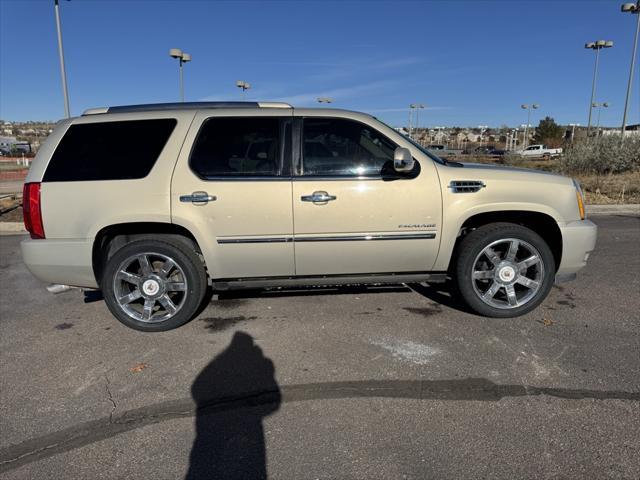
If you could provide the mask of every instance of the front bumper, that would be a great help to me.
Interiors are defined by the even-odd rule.
[[[92,259],[93,239],[84,240],[28,239],[21,242],[21,250],[24,263],[33,275],[44,282],[90,288],[98,288],[93,269]]]
[[[563,245],[561,262],[556,275],[557,281],[565,281],[574,278],[576,273],[586,266],[589,256],[595,247],[597,235],[597,226],[592,222],[588,220],[571,222],[560,228],[562,236],[562,241]]]

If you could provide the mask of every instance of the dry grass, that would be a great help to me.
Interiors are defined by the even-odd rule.
[[[576,178],[581,184],[585,192],[587,203],[592,204],[635,204],[640,203],[640,171],[617,174],[595,175],[577,175]]]

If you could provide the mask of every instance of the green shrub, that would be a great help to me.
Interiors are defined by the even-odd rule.
[[[640,136],[626,136],[623,142],[618,135],[611,135],[582,141],[567,149],[560,162],[560,169],[566,173],[598,174],[617,173],[640,170]]]

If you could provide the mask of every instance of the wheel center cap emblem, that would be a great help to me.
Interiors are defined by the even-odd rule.
[[[504,282],[510,282],[514,279],[515,275],[515,270],[513,267],[509,266],[504,266],[506,267],[501,268],[498,274],[500,279]]]
[[[155,295],[159,292],[160,288],[160,286],[156,280],[150,279],[144,282],[142,286],[142,289],[145,294],[151,296]]]

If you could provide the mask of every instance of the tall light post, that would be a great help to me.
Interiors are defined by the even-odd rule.
[[[638,43],[638,38],[640,30],[640,0],[635,3],[637,4],[629,3],[623,4],[621,8],[621,12],[628,12],[636,15],[637,19],[636,24],[636,29],[634,39],[629,77],[625,102],[621,132],[621,137],[624,138],[626,125],[628,106],[631,96],[632,87],[635,65],[635,61]]]
[[[522,103],[521,108],[527,110],[528,112],[527,119],[527,123],[526,125],[524,134],[525,140],[524,139],[523,149],[527,147],[528,145],[528,129],[530,124],[531,112],[532,109],[537,109],[539,108],[539,104],[523,104]]]
[[[179,60],[180,84],[180,94],[181,102],[184,102],[184,93],[183,70],[183,64],[191,61],[191,55],[182,51],[181,49],[171,48],[169,54],[170,56]]]
[[[479,125],[478,127],[480,130],[480,147],[482,146],[483,142],[483,135],[486,130],[489,127],[486,125]]]
[[[526,133],[528,129],[530,126],[529,124],[521,124],[520,127],[523,133],[522,145],[522,149],[523,151],[526,147],[527,140],[526,139]]]
[[[515,135],[517,130],[518,129],[510,129],[512,130],[508,131],[506,137],[505,150],[513,150],[514,148],[513,144]]]
[[[246,90],[251,89],[251,85],[247,82],[241,80],[237,80],[239,81],[236,81],[236,87],[240,88],[242,92],[242,100],[245,100],[246,92],[245,94]]]
[[[54,7],[57,31],[58,50],[59,56],[64,102],[65,117],[70,118],[70,113],[68,91],[64,55],[62,37],[60,16],[59,9],[59,0],[54,0]]]
[[[415,126],[416,132],[419,128],[419,110],[425,108],[425,105],[420,103],[416,103],[418,104],[411,104],[411,108],[415,109],[416,115],[416,122]]]
[[[571,141],[572,145],[574,143],[575,131],[575,127],[581,125],[578,123],[571,123],[568,125],[572,127],[571,136]]]
[[[587,136],[588,138],[591,126],[592,112],[592,107],[591,107],[594,102],[595,93],[596,89],[597,75],[599,63],[599,53],[602,48],[609,48],[613,47],[613,41],[599,40],[594,42],[590,42],[585,44],[585,48],[595,50],[596,54],[592,84],[592,89],[590,102],[587,132]]]
[[[317,100],[318,103],[324,103],[329,104],[333,103],[333,99],[328,97],[318,97]]]
[[[592,104],[592,108],[594,108],[598,109],[597,119],[596,128],[596,135],[600,134],[599,133],[600,119],[602,108],[606,108],[610,107],[608,102],[604,102],[600,103],[595,102]]]

